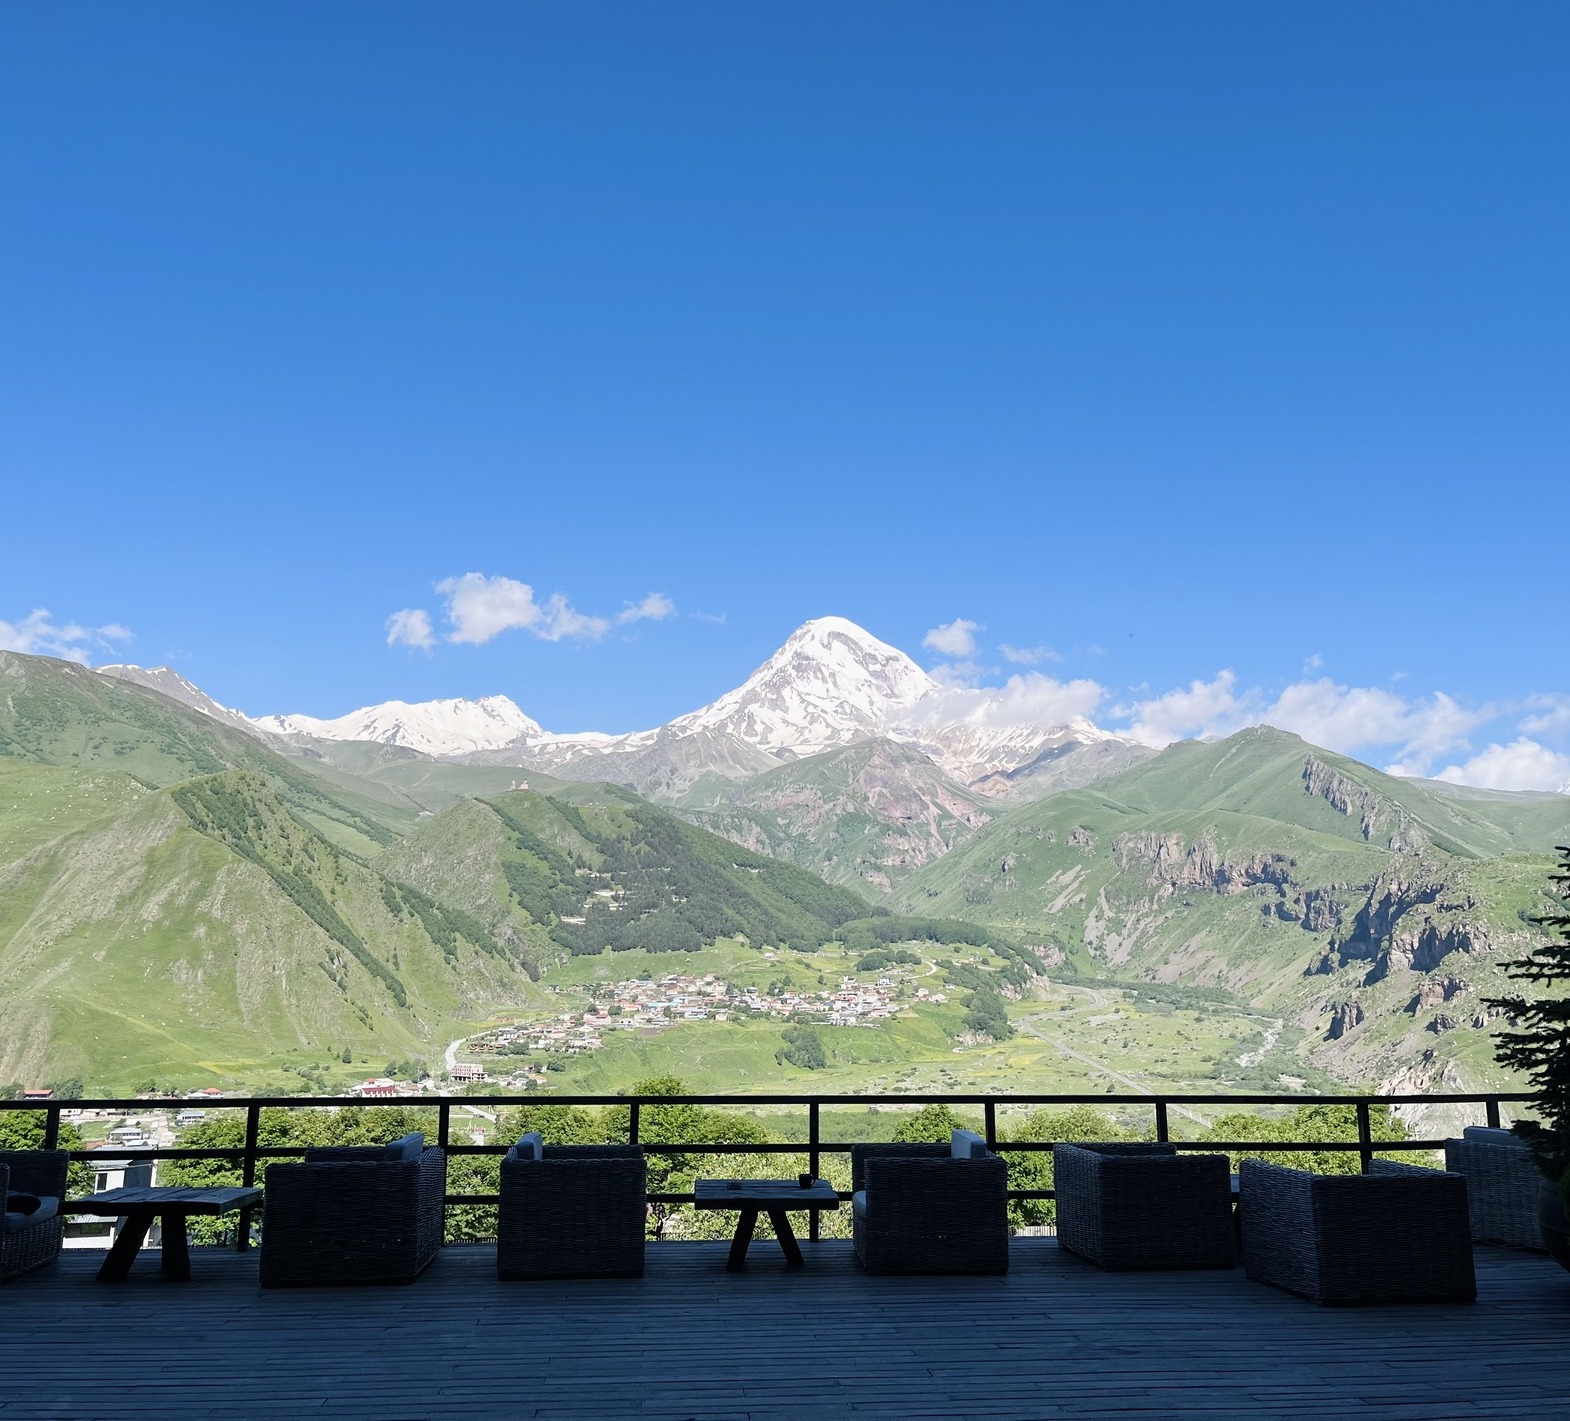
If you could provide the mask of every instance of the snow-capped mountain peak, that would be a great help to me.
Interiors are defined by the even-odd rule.
[[[806,622],[745,683],[707,706],[669,723],[674,734],[713,729],[765,750],[805,755],[882,734],[889,723],[937,689],[937,683],[903,652],[883,642],[845,618],[829,616]]]
[[[126,664],[112,664],[94,668],[96,673],[155,691],[236,729],[254,733],[253,723],[240,712],[222,705],[183,676],[168,666],[147,668]]]
[[[491,695],[479,699],[457,698],[411,703],[396,700],[364,708],[333,719],[319,719],[302,715],[273,715],[256,718],[252,723],[262,730],[280,734],[304,734],[332,740],[360,740],[396,745],[434,756],[450,756],[514,746],[543,735],[542,727],[505,695]]]

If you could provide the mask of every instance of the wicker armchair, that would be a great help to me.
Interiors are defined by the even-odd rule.
[[[54,1261],[61,1253],[69,1155],[64,1151],[0,1151],[0,1194],[27,1195],[28,1209],[8,1209],[0,1226],[0,1283]],[[34,1208],[32,1199],[40,1201]]]
[[[1538,1193],[1543,1176],[1525,1141],[1506,1130],[1467,1126],[1462,1138],[1445,1140],[1445,1169],[1465,1176],[1472,1238],[1477,1241],[1539,1251],[1545,1248],[1538,1216]]]
[[[502,1280],[638,1276],[643,1273],[647,1209],[645,1154],[640,1146],[543,1146],[536,1135],[526,1137],[501,1163],[498,1221],[497,1274]]]
[[[303,1162],[271,1165],[266,1172],[260,1263],[261,1286],[411,1282],[435,1256],[444,1239],[445,1153],[414,1135],[387,1147],[308,1149]],[[402,1158],[388,1155],[397,1148]]]
[[[1325,1304],[1475,1300],[1476,1292],[1467,1205],[1467,1182],[1461,1175],[1376,1160],[1369,1175],[1322,1176],[1245,1159],[1239,1171],[1244,1265],[1249,1277]]]
[[[853,1233],[855,1252],[867,1272],[874,1274],[1004,1274],[1008,1271],[1007,1163],[995,1154],[984,1153],[979,1157],[955,1158],[950,1145],[852,1145]]]
[[[1235,1262],[1229,1162],[1225,1155],[1179,1154],[1171,1144],[1056,1144],[1052,1151],[1059,1244],[1102,1268],[1120,1270],[1231,1268]]]

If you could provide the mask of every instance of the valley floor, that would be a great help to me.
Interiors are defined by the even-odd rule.
[[[95,1284],[96,1256],[79,1254],[0,1289],[0,1417],[292,1421],[304,1416],[421,1418],[484,1414],[539,1418],[758,1421],[808,1416],[1040,1418],[1054,1416],[1363,1417],[1372,1418],[1539,1417],[1570,1414],[1570,1365],[1562,1343],[1570,1322],[1570,1275],[1539,1256],[1479,1247],[1477,1304],[1328,1310],[1251,1282],[1241,1273],[1107,1274],[1079,1261],[1050,1239],[1017,1238],[1007,1278],[868,1278],[845,1242],[806,1243],[807,1268],[788,1274],[770,1244],[755,1244],[747,1273],[725,1272],[726,1244],[651,1244],[643,1279],[498,1284],[490,1247],[449,1247],[411,1287],[259,1291],[255,1256],[196,1249],[191,1283],[165,1284],[147,1254],[124,1285]]]

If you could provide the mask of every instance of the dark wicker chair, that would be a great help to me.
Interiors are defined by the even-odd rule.
[[[503,1280],[635,1276],[643,1274],[647,1211],[645,1158],[641,1146],[550,1146],[543,1146],[538,1158],[517,1148],[501,1162],[497,1257],[497,1276]]]
[[[1225,1155],[1180,1154],[1169,1144],[1090,1144],[1055,1144],[1052,1158],[1059,1244],[1102,1268],[1113,1270],[1232,1268],[1235,1260],[1229,1161]]]
[[[1476,1294],[1465,1179],[1457,1174],[1375,1160],[1370,1175],[1322,1176],[1246,1159],[1240,1166],[1240,1199],[1244,1265],[1250,1278],[1326,1304],[1474,1301]]]
[[[390,1159],[383,1147],[309,1148],[303,1162],[274,1164],[266,1170],[259,1276],[263,1287],[278,1286],[410,1282],[431,1262],[444,1241],[445,1152],[435,1147],[423,1148],[416,1158]]]
[[[1466,1176],[1472,1239],[1477,1241],[1539,1251],[1545,1248],[1538,1216],[1538,1194],[1543,1175],[1525,1142],[1507,1130],[1468,1126],[1460,1139],[1445,1140],[1445,1170]]]
[[[0,1197],[8,1193],[32,1196],[41,1201],[35,1210],[8,1212],[0,1229],[0,1283],[55,1261],[62,1249],[63,1219],[69,1157],[65,1151],[0,1151]]]
[[[1004,1274],[1008,1271],[1007,1162],[992,1153],[980,1158],[955,1159],[948,1145],[852,1145],[853,1235],[856,1253],[866,1271],[873,1274]]]

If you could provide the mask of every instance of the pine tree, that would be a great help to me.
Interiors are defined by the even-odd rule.
[[[1528,1138],[1545,1173],[1564,1187],[1570,1183],[1570,993],[1528,999],[1520,994],[1487,1002],[1507,1013],[1515,1030],[1501,1033],[1496,1046],[1496,1059],[1505,1067],[1525,1073],[1535,1092],[1535,1103],[1542,1121],[1517,1123],[1516,1132]],[[1509,976],[1519,980],[1552,984],[1570,984],[1570,910],[1545,914],[1533,921],[1549,930],[1552,936],[1522,958],[1506,965]],[[1558,871],[1549,878],[1557,895],[1570,908],[1570,847],[1560,846]]]

